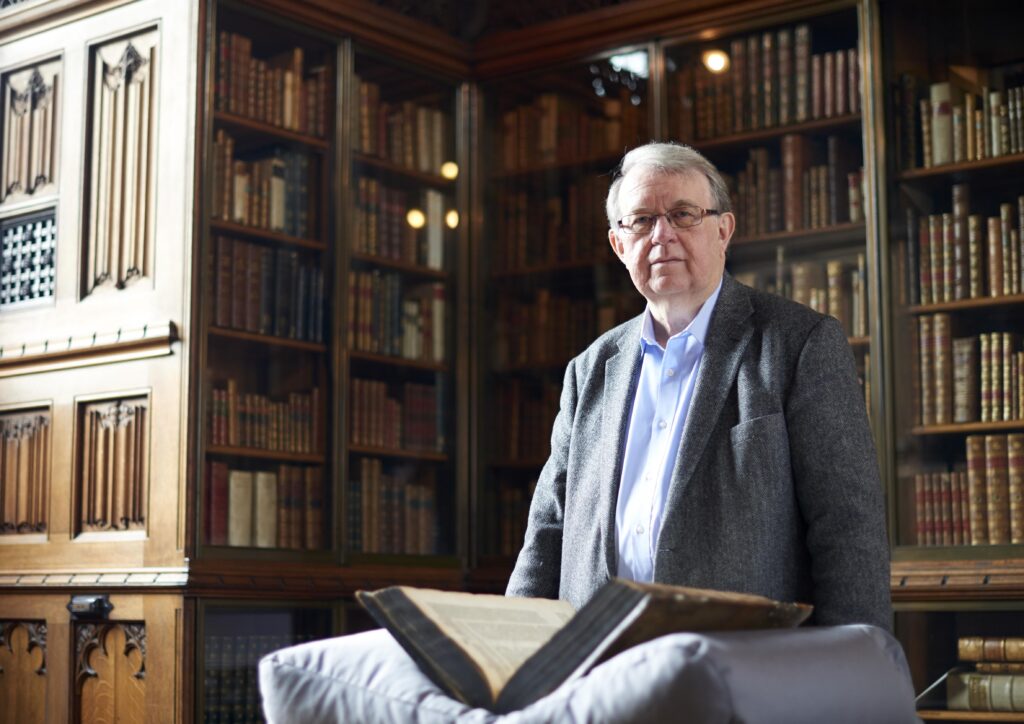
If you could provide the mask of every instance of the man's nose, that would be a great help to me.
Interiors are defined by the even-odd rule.
[[[656,217],[654,226],[651,232],[651,237],[652,243],[659,244],[666,244],[675,239],[675,229],[669,222],[667,216],[661,215]]]

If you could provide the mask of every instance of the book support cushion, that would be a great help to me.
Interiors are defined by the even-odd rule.
[[[676,721],[698,724],[737,722],[833,722],[872,722],[876,724],[916,722],[912,687],[901,647],[887,632],[869,625],[845,626],[703,634],[672,634],[627,650],[523,710],[502,716],[452,700],[432,683],[387,632],[382,629],[290,647],[263,657],[258,669],[265,716],[271,724],[347,722],[439,724],[443,722],[519,724],[559,721],[631,722]]]

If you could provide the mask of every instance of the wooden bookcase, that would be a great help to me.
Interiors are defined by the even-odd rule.
[[[1019,243],[1024,133],[1000,155],[924,166],[920,102],[950,78],[1003,91],[1021,85],[1021,58],[1005,29],[1024,27],[1022,13],[998,3],[776,0],[615,7],[467,43],[378,7],[279,0],[194,0],[173,13],[152,0],[111,4],[86,0],[75,14],[37,4],[0,10],[0,88],[32,99],[30,121],[5,108],[0,130],[28,158],[31,174],[0,164],[0,208],[0,239],[31,277],[0,287],[0,421],[8,449],[36,462],[12,475],[0,468],[0,638],[17,651],[0,654],[0,693],[18,692],[18,714],[74,721],[108,684],[145,704],[117,714],[132,720],[199,720],[251,708],[252,659],[271,636],[321,637],[370,625],[350,599],[354,590],[396,584],[503,591],[523,529],[530,488],[544,462],[565,363],[603,330],[640,312],[642,301],[608,246],[602,207],[611,172],[625,149],[654,138],[690,141],[731,177],[741,225],[728,255],[731,274],[836,314],[845,322],[863,380],[889,498],[896,625],[919,691],[955,663],[957,637],[1023,635],[1024,573],[1019,541],[971,546],[920,527],[914,476],[931,475],[932,496],[967,467],[967,441],[1024,434],[1023,409],[1003,420],[981,420],[981,342],[976,352],[977,411],[955,416],[958,375],[937,395],[953,402],[950,418],[922,419],[922,320],[939,321],[954,339],[1006,332],[1020,334],[1024,287],[957,298],[955,265],[951,300],[921,298],[921,224],[940,227],[964,184],[984,240],[1005,203]],[[71,618],[65,606],[76,593],[107,593],[114,608],[107,620]],[[704,70],[704,52],[718,49],[735,63],[721,75]],[[135,109],[125,137],[104,135],[125,108]],[[139,94],[117,106],[117,68]],[[969,721],[991,716],[933,710],[925,718]],[[960,370],[949,343],[948,352],[943,378]],[[139,686],[142,663],[149,677],[175,686]],[[104,473],[110,459],[123,461],[125,473]]]
[[[905,645],[918,691],[957,663],[957,639],[967,636],[1022,636],[1024,512],[1021,502],[1024,469],[1019,447],[1024,443],[1024,413],[1018,399],[1022,285],[1020,260],[1023,135],[1020,126],[1021,51],[1005,39],[1004,27],[1021,25],[1024,14],[994,2],[966,6],[950,3],[924,4],[881,2],[880,9],[888,153],[889,324],[893,467],[890,489],[894,599],[897,609],[897,631]],[[942,695],[922,716],[928,720],[993,720],[988,713],[945,712]],[[1003,713],[1001,721],[1024,721],[1024,713]]]
[[[482,578],[497,578],[502,589],[523,539],[531,492],[549,452],[549,435],[558,407],[565,365],[601,333],[641,311],[643,303],[609,245],[603,213],[605,195],[623,150],[652,138],[655,117],[648,67],[653,47],[641,45],[607,51],[584,60],[482,84],[481,176],[485,179],[483,204],[485,225],[477,246],[478,279],[485,280],[480,292],[483,307],[477,332],[481,340],[479,419],[492,421],[479,434],[478,507],[475,546]]]

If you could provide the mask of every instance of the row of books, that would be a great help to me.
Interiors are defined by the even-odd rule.
[[[599,307],[593,298],[574,298],[545,287],[540,287],[528,301],[509,296],[498,297],[494,333],[494,365],[499,369],[518,366],[563,364],[585,348],[595,338]]]
[[[539,94],[533,101],[501,112],[496,152],[501,171],[511,173],[562,163],[581,163],[622,153],[623,148],[634,144],[636,140],[647,136],[647,109],[636,103],[637,95],[628,87],[620,85],[613,93],[583,99],[568,95],[551,92]]]
[[[581,178],[567,185],[557,194],[551,193],[547,186],[541,183],[536,188],[508,187],[497,195],[497,216],[494,228],[497,239],[497,249],[492,259],[493,269],[498,272],[571,262],[605,261],[612,258],[612,251],[607,239],[607,223],[599,209],[604,209],[609,183],[608,177],[595,175]]]
[[[352,403],[351,444],[402,450],[440,452],[445,448],[443,415],[445,408],[443,400],[444,385],[407,382],[395,387],[400,390],[400,396],[391,397],[388,382],[353,377],[351,381]]]
[[[952,710],[1003,712],[1024,712],[1024,638],[1016,637],[969,636],[958,638],[958,658],[962,665],[949,673],[947,680],[947,707]]]
[[[496,391],[496,408],[503,414],[495,421],[494,454],[502,461],[544,461],[550,452],[550,431],[559,408],[560,386],[550,381],[530,382],[515,378],[501,380]]]
[[[324,342],[324,311],[326,306],[323,265],[293,249],[270,247],[219,235],[215,240],[214,322],[218,327],[242,330],[261,334],[320,343]]]
[[[445,285],[439,281],[403,287],[403,275],[378,270],[366,271],[351,270],[349,274],[347,335],[349,349],[399,357],[406,359],[440,363],[445,361]]]
[[[445,228],[449,223],[445,197],[439,190],[431,189],[415,192],[388,186],[369,176],[361,176],[358,181],[358,199],[356,211],[356,227],[352,247],[355,252],[440,270],[444,268]],[[422,212],[424,218],[421,226],[415,227],[409,222],[409,212],[414,208]]]
[[[812,54],[812,33],[809,24],[803,24],[732,39],[729,44],[729,60],[727,68],[717,73],[711,71],[697,58],[680,64],[680,69],[672,79],[679,139],[689,141],[846,115],[860,113],[860,83],[858,56],[856,48],[838,49]]]
[[[292,453],[318,453],[322,451],[319,388],[313,387],[309,393],[291,392],[282,401],[275,400],[265,394],[239,391],[237,379],[230,378],[210,390],[210,444],[217,446],[231,446]]]
[[[359,97],[358,125],[354,136],[358,141],[358,149],[365,154],[386,159],[398,165],[425,173],[440,174],[442,165],[454,159],[454,132],[450,113],[432,104],[418,103],[412,100],[390,101],[381,98],[381,85],[357,77]],[[450,103],[454,98],[454,92],[447,95]]]
[[[907,275],[910,303],[924,304],[1017,294],[1024,292],[1024,266],[1021,262],[1024,239],[1024,194],[1014,201],[999,202],[999,215],[987,217],[969,212],[969,185],[960,183],[952,186],[952,212],[921,215],[912,207],[907,208]]]
[[[953,321],[947,312],[921,316],[917,319],[917,423],[922,425],[1019,420],[1024,416],[1024,357],[1018,334],[1009,332],[995,332],[965,337],[952,338]]]
[[[770,150],[765,147],[751,148],[745,167],[728,179],[737,221],[736,236],[751,237],[766,233],[824,228],[842,223],[863,221],[863,175],[858,154],[838,136],[828,136],[823,144],[815,143],[811,138],[797,134],[787,134],[782,140],[779,166],[774,166]]]
[[[380,458],[361,457],[353,468],[359,474],[349,484],[348,518],[349,546],[352,552],[391,554],[434,555],[439,553],[436,473],[434,468],[407,464],[385,465]]]
[[[972,435],[966,438],[966,469],[933,473],[919,473],[914,476],[914,502],[916,539],[919,545],[991,545],[1024,543],[1024,433]]]
[[[734,274],[737,280],[754,288],[790,298],[823,313],[835,317],[842,325],[848,336],[860,337],[868,335],[866,264],[864,253],[858,253],[855,260],[841,259],[786,261],[785,248],[780,245],[777,250],[774,268],[751,269]]]
[[[929,84],[928,97],[918,100],[921,135],[921,165],[926,168],[948,164],[994,158],[1024,151],[1024,86],[995,91],[984,86],[976,92],[964,89],[953,80]]]
[[[273,470],[253,470],[231,469],[226,462],[208,461],[206,469],[206,485],[204,538],[207,544],[220,546],[318,550],[325,548],[325,488],[322,467],[282,465]]]
[[[324,137],[327,131],[327,116],[330,105],[328,69],[321,64],[306,70],[305,51],[301,46],[263,58],[254,56],[252,38],[236,33],[220,31],[217,42],[217,66],[214,90],[214,106],[216,110],[229,112],[297,132]]]
[[[213,154],[212,218],[305,238],[314,234],[316,227],[316,206],[309,201],[310,157],[305,152],[288,150],[281,147],[264,148],[247,153],[243,159],[236,154],[234,138],[220,128],[215,135]]]
[[[207,635],[204,640],[203,695],[203,724],[256,724],[263,721],[261,700],[258,683],[258,664],[261,658],[277,650],[314,640],[314,636],[298,633],[269,635],[257,634]]]

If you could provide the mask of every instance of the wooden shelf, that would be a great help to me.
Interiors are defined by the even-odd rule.
[[[330,144],[326,139],[297,132],[244,116],[221,111],[216,111],[213,116],[216,123],[226,128],[273,137],[282,141],[301,144],[317,151],[325,151],[330,148]]]
[[[211,229],[219,232],[274,242],[278,244],[298,247],[315,251],[322,252],[327,251],[327,245],[319,241],[308,239],[266,229],[262,229],[232,222],[215,219],[210,219],[210,225]]]
[[[325,455],[321,453],[293,453],[282,451],[269,450],[236,446],[207,445],[206,449],[207,455],[254,458],[286,462],[321,464],[325,464]]]
[[[929,313],[992,308],[1024,304],[1024,294],[1014,294],[995,297],[981,297],[947,302],[913,305],[907,308],[908,312],[915,315]]]
[[[786,244],[788,249],[797,246],[828,246],[863,240],[866,225],[862,222],[848,222],[818,229],[805,229],[793,231],[773,232],[755,236],[739,237],[734,237],[730,244],[730,249],[739,248],[746,249],[754,247],[765,247],[771,245]]]
[[[1024,713],[1010,712],[983,712],[940,710],[918,710],[917,715],[926,721],[949,721],[972,722],[1024,722]]]
[[[997,169],[1008,168],[1019,165],[1024,165],[1024,153],[1018,153],[980,160],[947,164],[936,166],[902,171],[898,175],[898,180],[905,181],[934,178],[943,179],[951,175],[962,177]]]
[[[292,339],[221,327],[210,327],[208,332],[211,336],[261,344],[270,346],[295,349],[318,353],[324,353],[328,350],[325,344]]]
[[[497,460],[490,463],[490,467],[524,471],[538,471],[545,465],[547,458],[539,459]]]
[[[509,374],[534,374],[558,372],[563,372],[571,359],[567,358],[562,360],[532,361],[501,366],[493,368],[493,373],[498,375]]]
[[[1024,428],[1024,419],[1017,420],[985,422],[953,423],[949,424],[922,426],[916,426],[910,429],[913,435],[965,434],[985,432],[997,432],[1014,430]]]
[[[853,348],[858,349],[856,348],[870,347],[871,340],[869,336],[852,336],[847,338],[849,345]]]
[[[417,460],[428,462],[447,462],[448,458],[447,454],[441,452],[427,451],[411,451],[365,445],[348,444],[348,452],[353,454],[370,455],[384,457]]]
[[[439,280],[446,280],[449,276],[447,271],[430,268],[425,266],[396,259],[370,254],[353,252],[349,257],[353,261],[383,267],[428,279]]]
[[[447,372],[449,369],[447,364],[401,358],[397,357],[353,350],[349,354],[351,360],[369,362],[396,367],[429,371],[436,372]]]
[[[837,117],[818,119],[801,123],[791,124],[727,135],[701,141],[694,142],[694,147],[702,152],[712,151],[720,149],[754,145],[762,142],[780,138],[785,135],[796,133],[817,133],[830,131],[851,130],[860,130],[861,114],[850,114]]]
[[[455,180],[436,174],[425,172],[398,164],[390,160],[369,155],[359,152],[354,152],[353,157],[356,165],[366,169],[372,169],[386,176],[403,180],[410,180],[433,187],[443,189],[454,189]]]
[[[1024,597],[1024,546],[999,545],[995,546],[925,547],[896,547],[891,568],[891,595],[894,603],[932,606],[967,601],[1001,602],[1015,609],[1024,606],[1021,602]],[[913,558],[926,555],[940,557],[926,560]],[[1020,557],[1009,557],[1014,553],[1019,553]]]

